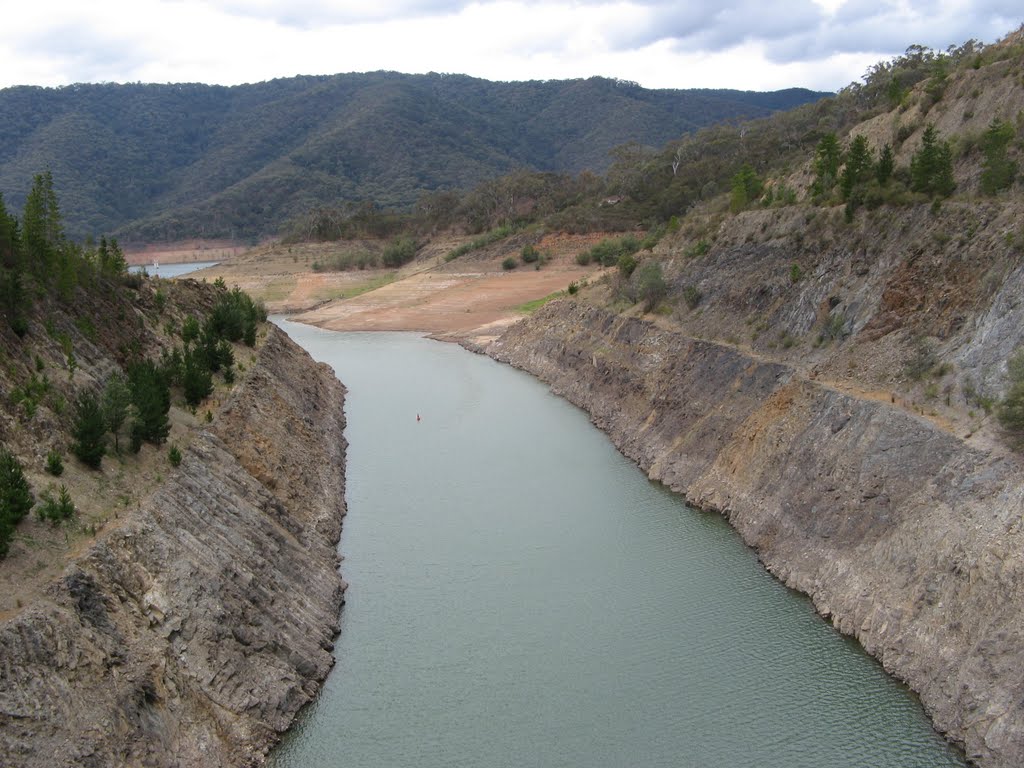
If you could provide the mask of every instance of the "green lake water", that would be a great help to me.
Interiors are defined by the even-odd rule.
[[[348,388],[348,511],[341,543],[343,577],[350,583],[332,672],[319,699],[306,709],[270,760],[275,768],[632,767],[713,768],[941,768],[965,763],[931,728],[916,698],[854,644],[816,616],[809,602],[772,579],[720,516],[695,512],[621,456],[585,415],[527,375],[459,348],[407,334],[338,334],[284,321],[280,324],[317,359],[329,363]]]

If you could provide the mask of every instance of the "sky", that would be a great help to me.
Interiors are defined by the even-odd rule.
[[[79,82],[199,82],[231,85],[291,76],[387,70],[410,73],[436,72],[466,74],[491,80],[544,80],[602,76],[634,81],[648,88],[727,88],[769,90],[796,86],[832,91],[859,80],[871,65],[901,53],[912,43],[940,49],[972,39],[990,43],[1021,26],[1024,16],[1022,0],[631,0],[476,0],[111,0],[15,0],[0,14],[0,87],[15,85],[59,86]]]

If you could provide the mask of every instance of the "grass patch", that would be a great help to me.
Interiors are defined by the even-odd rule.
[[[530,314],[543,306],[547,303],[553,300],[565,296],[565,291],[556,291],[546,296],[527,302],[516,307],[516,311],[525,314]]]
[[[294,290],[296,286],[296,279],[287,277],[271,281],[266,287],[261,290],[251,290],[249,291],[255,298],[264,302],[277,302],[285,300]]]
[[[385,286],[397,280],[398,272],[396,271],[377,275],[363,282],[334,291],[335,295],[328,298],[352,298]]]

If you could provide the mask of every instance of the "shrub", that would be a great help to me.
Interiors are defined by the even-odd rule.
[[[382,255],[381,260],[384,266],[391,268],[397,268],[411,261],[415,256],[418,249],[416,241],[409,237],[399,237],[386,246]]]
[[[914,352],[905,364],[905,372],[911,380],[918,381],[924,378],[939,363],[937,354],[933,345],[925,339],[918,339],[914,346]]]
[[[46,471],[53,476],[58,477],[63,473],[64,469],[62,458],[60,452],[55,449],[51,449],[47,454],[46,465]]]
[[[661,265],[657,262],[645,262],[637,268],[633,275],[632,280],[637,290],[637,295],[645,302],[644,311],[650,313],[667,294],[667,285],[664,279]]]
[[[619,257],[617,265],[620,273],[623,278],[628,280],[636,269],[638,263],[635,257],[631,254],[623,254]]]
[[[531,244],[526,244],[521,251],[521,258],[523,262],[527,264],[539,261],[540,257],[539,251]]]
[[[41,495],[41,504],[36,512],[40,520],[48,520],[55,525],[74,516],[76,510],[66,486],[61,485],[58,492],[57,498],[54,498],[52,489],[45,490]]]
[[[702,293],[695,285],[686,285],[682,291],[683,298],[689,309],[695,309],[699,304],[702,299]]]
[[[800,281],[803,275],[803,272],[799,264],[793,263],[790,268],[789,276],[790,276],[791,283],[796,283]]]
[[[180,449],[175,445],[171,445],[168,452],[168,458],[172,466],[177,467],[181,464],[182,456]]]
[[[198,320],[193,316],[189,316],[183,322],[180,335],[183,342],[187,344],[194,341],[199,338],[201,328]]]
[[[518,264],[517,260],[514,257],[510,256],[505,258],[502,262],[502,268],[505,270],[510,270],[515,269]]]

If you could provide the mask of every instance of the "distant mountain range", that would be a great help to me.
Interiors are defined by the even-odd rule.
[[[282,222],[317,205],[368,199],[387,206],[408,207],[424,193],[447,188],[465,188],[518,168],[563,172],[604,171],[610,162],[609,149],[629,141],[657,148],[685,133],[716,122],[752,119],[819,99],[827,94],[797,88],[767,93],[724,90],[652,90],[612,79],[498,83],[458,75],[378,73],[306,76],[232,87],[193,84],[82,84],[53,89],[23,86],[0,90],[0,188],[9,209],[19,211],[36,172],[51,169],[70,235],[116,233],[126,240],[154,241],[196,236],[247,237],[274,232]]]

